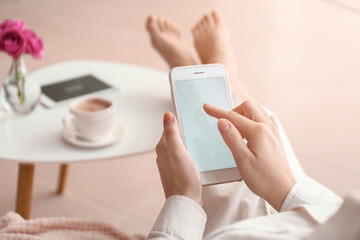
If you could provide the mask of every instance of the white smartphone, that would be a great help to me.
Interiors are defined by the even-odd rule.
[[[180,67],[173,68],[170,73],[170,82],[173,102],[175,106],[177,118],[179,123],[182,140],[190,155],[195,162],[200,172],[202,185],[209,185],[242,180],[234,160],[231,152],[223,140],[217,128],[217,120],[206,113],[203,108],[203,104],[207,103],[224,109],[231,110],[233,106],[227,74],[225,67],[220,64],[208,64],[206,65],[200,65]]]

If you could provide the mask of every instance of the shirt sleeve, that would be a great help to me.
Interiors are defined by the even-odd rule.
[[[207,219],[207,217],[204,211],[200,206],[200,205],[191,199],[184,196],[177,195],[173,196],[170,196],[166,201],[147,239],[172,239],[191,240],[202,239]]]
[[[320,223],[324,223],[330,216],[336,212],[342,203],[342,199],[333,192],[311,178],[306,179],[296,183],[292,188],[288,194],[281,208],[280,212],[289,211],[304,211],[313,218],[316,222]]]

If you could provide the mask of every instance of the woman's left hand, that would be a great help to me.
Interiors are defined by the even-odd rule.
[[[201,198],[202,188],[200,176],[198,169],[195,163],[188,153],[181,139],[179,129],[178,123],[175,117],[172,113],[168,112],[164,114],[164,131],[162,136],[156,147],[157,159],[157,163],[163,187],[166,198],[167,198],[173,195],[182,195],[190,198],[202,206],[202,200]]]

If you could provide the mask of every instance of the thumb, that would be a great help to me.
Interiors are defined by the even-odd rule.
[[[252,153],[248,148],[243,139],[240,133],[236,127],[229,121],[225,119],[219,119],[218,122],[218,128],[223,138],[223,139],[231,151],[235,161],[238,167],[240,166],[242,161],[249,158],[250,157]]]
[[[180,146],[183,146],[183,143],[180,135],[179,126],[177,121],[175,117],[172,113],[168,112],[167,111],[164,115],[163,123],[164,125],[164,134],[167,146],[170,148],[176,148]]]

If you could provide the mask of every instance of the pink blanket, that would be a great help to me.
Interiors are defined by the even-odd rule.
[[[145,236],[130,236],[118,230],[110,225],[99,222],[89,220],[70,218],[63,217],[49,218],[42,218],[25,220],[18,214],[13,212],[9,212],[0,218],[0,240],[43,240],[47,239],[78,240],[112,240],[145,239]]]

